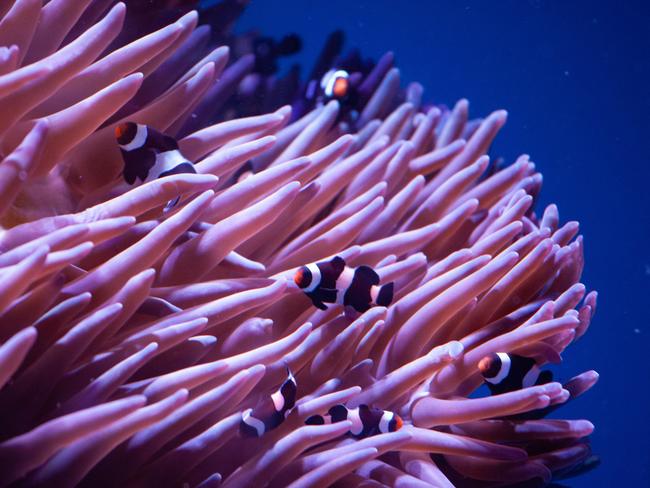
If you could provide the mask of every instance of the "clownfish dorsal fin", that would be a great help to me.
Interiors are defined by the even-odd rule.
[[[336,273],[340,274],[341,273],[342,273],[346,265],[346,264],[345,260],[341,257],[340,256],[336,256],[331,260],[331,264]]]
[[[147,130],[148,136],[147,144],[153,149],[157,152],[163,152],[177,150],[179,149],[179,145],[175,138],[169,135],[163,133],[151,127],[147,126]]]
[[[365,265],[361,265],[356,269],[356,273],[368,283],[372,286],[378,285],[380,282],[380,278],[376,271],[370,267]]]

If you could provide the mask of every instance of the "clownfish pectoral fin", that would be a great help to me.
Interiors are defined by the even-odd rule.
[[[328,288],[319,288],[317,293],[321,301],[328,303],[335,303],[337,296],[337,290]]]
[[[365,265],[361,265],[356,269],[356,273],[366,282],[371,286],[379,285],[380,281],[380,278],[376,271],[370,267]]]
[[[146,148],[141,148],[133,151],[128,151],[121,149],[121,152],[124,164],[123,175],[125,181],[130,185],[135,184],[137,178],[144,182],[149,173],[149,171],[155,164],[156,156],[154,152]]]
[[[324,303],[313,296],[309,296],[309,297],[311,300],[313,305],[323,311],[327,310],[328,308]]]
[[[327,305],[325,305],[321,299],[321,298],[320,294],[312,293],[314,292],[308,292],[310,293],[305,293],[309,298],[314,306],[314,307],[319,308],[322,310],[327,310]]]

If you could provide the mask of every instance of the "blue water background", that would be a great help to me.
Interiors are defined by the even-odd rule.
[[[649,486],[650,442],[648,388],[650,353],[650,254],[649,250],[650,198],[650,1],[613,1],[345,1],[253,0],[237,27],[239,32],[255,28],[275,37],[296,31],[304,41],[303,52],[290,60],[307,65],[306,74],[328,33],[340,27],[347,33],[347,46],[358,46],[366,56],[378,57],[387,50],[393,50],[404,80],[422,82],[428,99],[452,105],[459,97],[469,98],[471,115],[482,116],[497,108],[507,108],[510,118],[491,151],[512,161],[521,153],[530,154],[545,178],[538,209],[553,201],[558,204],[562,221],[579,220],[585,240],[586,265],[582,282],[599,292],[598,311],[587,335],[566,352],[559,373],[562,380],[588,369],[596,369],[602,377],[594,389],[559,411],[565,418],[588,418],[596,424],[591,447],[603,458],[601,467],[576,479],[561,482],[570,486]]]

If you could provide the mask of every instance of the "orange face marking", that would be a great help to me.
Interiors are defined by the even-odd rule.
[[[344,97],[347,94],[349,83],[347,78],[337,78],[334,84],[333,89],[333,93],[335,97],[340,98]]]
[[[115,137],[119,139],[126,131],[128,127],[127,123],[123,123],[118,125],[115,127]]]
[[[395,415],[396,426],[395,429],[396,431],[400,430],[403,426],[403,421],[401,417],[397,415]]]
[[[297,286],[300,287],[304,277],[304,273],[302,268],[299,268],[296,272],[294,276],[294,281]]]
[[[487,372],[490,368],[492,364],[492,357],[488,356],[486,356],[480,360],[478,364],[478,368],[481,373],[483,373]]]

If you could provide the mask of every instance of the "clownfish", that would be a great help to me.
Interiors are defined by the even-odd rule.
[[[123,178],[130,185],[135,184],[138,178],[143,183],[167,176],[183,173],[196,173],[195,166],[181,154],[177,141],[172,137],[164,134],[147,125],[130,122],[124,122],[115,127],[115,136],[119,145],[124,163]],[[178,203],[180,196],[167,203],[166,211]]]
[[[547,383],[552,381],[552,372],[548,371],[541,371],[534,359],[525,357],[519,355],[501,352],[497,353],[493,353],[481,359],[478,364],[478,368],[482,375],[492,395],[505,393],[528,387]]]
[[[327,414],[323,415],[315,415],[308,418],[305,422],[308,425],[319,425],[330,424],[347,420],[352,422],[349,433],[356,437],[363,438],[379,434],[398,431],[403,425],[403,421],[400,416],[391,411],[387,411],[365,405],[359,405],[357,408],[349,409],[343,404],[339,404],[330,408]]]
[[[348,72],[339,68],[338,70],[330,70],[324,75],[320,82],[320,86],[326,101],[333,100],[343,100],[351,94],[350,76]]]
[[[336,68],[328,71],[319,79],[313,79],[309,81],[305,90],[304,98],[307,105],[313,104],[316,106],[322,106],[333,100],[339,101],[339,112],[336,121],[345,123],[350,127],[354,127],[359,117],[360,109],[360,100],[358,91],[353,80],[354,76],[344,69]]]
[[[362,314],[374,305],[387,306],[392,302],[394,283],[390,283],[380,286],[380,276],[370,267],[366,265],[353,268],[347,266],[343,258],[337,256],[330,260],[306,265],[299,268],[294,275],[294,282],[312,301],[315,306],[322,310],[327,310],[325,303],[335,303],[345,306],[349,306]]]
[[[287,367],[287,378],[282,384],[277,391],[269,396],[262,399],[254,408],[245,410],[242,414],[242,418],[240,422],[240,432],[243,437],[261,437],[267,432],[279,426],[284,420],[295,404],[297,389],[297,383],[291,371]]]

